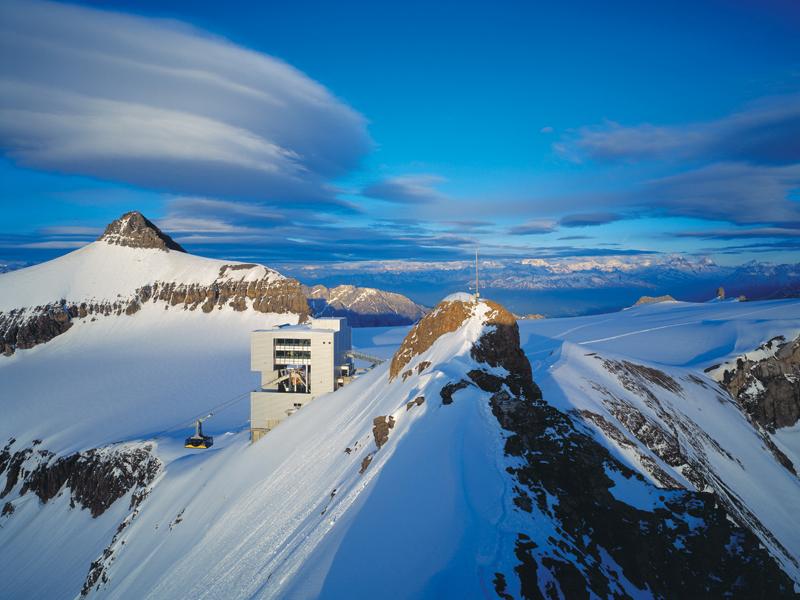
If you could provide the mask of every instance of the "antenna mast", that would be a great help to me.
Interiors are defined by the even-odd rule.
[[[479,274],[478,259],[479,255],[478,252],[478,248],[476,245],[475,258],[475,292],[476,302],[480,298],[479,289]]]

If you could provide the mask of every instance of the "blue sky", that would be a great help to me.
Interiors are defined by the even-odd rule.
[[[213,256],[275,262],[380,259],[438,260],[463,257],[479,242],[486,255],[520,257],[621,252],[681,252],[706,255],[728,265],[753,259],[796,263],[800,252],[800,10],[791,2],[592,3],[474,2],[269,2],[101,2],[78,5],[0,0],[0,203],[0,260],[38,261],[66,252],[98,236],[104,224],[127,210],[140,209],[193,252]]]

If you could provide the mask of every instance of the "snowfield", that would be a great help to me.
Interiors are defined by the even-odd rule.
[[[474,386],[459,391],[455,403],[443,407],[439,389],[475,365],[469,351],[483,329],[477,319],[442,337],[409,365],[432,364],[409,378],[389,382],[386,362],[339,391],[317,399],[255,444],[247,442],[247,396],[206,422],[216,444],[208,452],[183,449],[190,419],[257,386],[257,376],[249,371],[249,331],[288,321],[287,316],[220,310],[209,315],[152,305],[131,316],[112,316],[82,324],[40,346],[0,358],[0,443],[15,436],[20,446],[41,438],[43,446],[59,455],[122,441],[152,440],[164,466],[135,518],[114,538],[117,525],[129,512],[127,495],[96,519],[61,495],[43,505],[34,495],[9,494],[17,510],[9,517],[0,517],[0,561],[4,596],[16,598],[76,598],[91,564],[108,549],[104,581],[90,598],[236,598],[491,597],[493,572],[515,568],[514,537],[525,528],[511,502],[513,480],[504,476],[503,433],[483,395]],[[744,303],[665,303],[641,306],[613,314],[565,319],[519,321],[522,344],[546,401],[568,413],[624,463],[657,484],[652,464],[680,485],[693,490],[700,471],[704,486],[741,505],[737,517],[749,524],[795,582],[800,582],[800,527],[795,511],[800,504],[800,480],[777,462],[767,444],[769,439],[799,466],[800,427],[761,435],[703,370],[754,349],[779,334],[791,339],[800,334],[800,300]],[[671,464],[624,427],[614,406],[637,411],[654,424],[675,433],[685,464]],[[360,350],[389,358],[409,328],[355,329],[354,344]],[[651,395],[638,393],[638,370],[622,376],[607,366],[627,361],[664,373],[678,388],[647,385]],[[620,499],[651,511],[660,501],[631,480],[610,473]],[[395,419],[386,444],[377,449],[373,434],[374,419],[391,416]],[[590,411],[617,427],[629,442],[623,443],[575,411]],[[5,286],[0,305],[18,305],[23,293]],[[68,296],[84,283],[51,284]],[[534,540],[555,535],[544,521]],[[34,294],[36,278],[16,280]],[[631,585],[628,594],[649,596]],[[422,395],[424,403],[407,406]]]
[[[800,335],[800,300],[746,303],[732,302],[699,304],[667,302],[637,306],[618,313],[581,318],[520,321],[522,343],[533,368],[534,376],[548,402],[565,412],[588,411],[626,431],[620,420],[632,413],[631,408],[668,432],[676,431],[678,445],[689,461],[704,464],[706,485],[699,488],[684,476],[685,465],[671,466],[632,434],[625,435],[629,444],[618,444],[596,424],[588,421],[597,439],[611,449],[618,458],[656,482],[645,463],[654,462],[683,487],[712,490],[729,500],[732,509],[743,521],[752,523],[764,543],[796,581],[800,581],[800,527],[795,510],[800,504],[800,479],[777,462],[765,442],[765,435],[800,469],[800,432],[797,426],[778,430],[776,434],[759,433],[706,370],[754,350],[779,334],[791,340]],[[659,385],[647,386],[654,398],[637,393],[603,364],[609,360],[618,365],[626,361],[656,369],[676,381],[682,389],[674,392]],[[750,352],[750,356],[764,356],[764,351]]]

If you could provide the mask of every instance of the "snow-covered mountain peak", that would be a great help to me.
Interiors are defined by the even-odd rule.
[[[131,211],[110,223],[97,241],[104,242],[108,244],[137,248],[156,249],[166,251],[174,250],[180,252],[186,252],[181,246],[138,211]]]
[[[346,316],[352,326],[404,325],[414,323],[425,314],[426,308],[399,294],[369,287],[360,287],[352,285],[340,285],[330,288],[323,285],[315,285],[304,289],[314,315],[322,317],[335,316]]]
[[[173,309],[209,313],[223,311],[291,314],[302,320],[310,311],[299,282],[263,265],[216,260],[186,253],[181,247],[138,212],[131,212],[112,222],[98,240],[70,253],[44,263],[0,275],[0,352],[9,356],[19,349],[29,349],[63,334],[76,323],[92,323],[101,317],[119,316],[128,318],[145,309]]]

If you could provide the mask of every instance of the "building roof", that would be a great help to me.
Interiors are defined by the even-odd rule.
[[[281,332],[304,333],[334,333],[341,331],[342,321],[347,325],[347,319],[344,317],[326,317],[322,318],[311,318],[310,323],[294,324],[286,324],[271,328],[254,330],[258,332],[269,332],[274,333]],[[325,327],[326,322],[331,324],[337,327]]]

